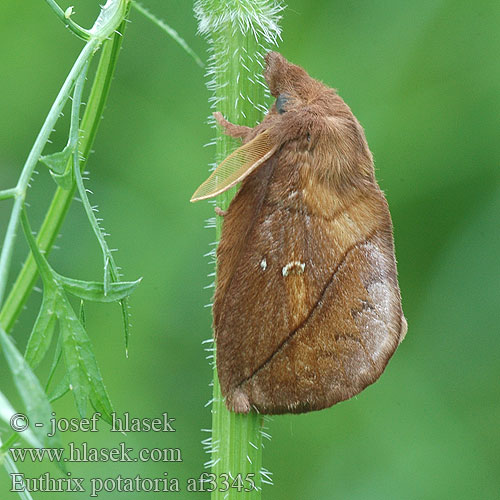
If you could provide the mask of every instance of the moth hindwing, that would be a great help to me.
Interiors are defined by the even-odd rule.
[[[265,131],[237,149],[227,157],[197,189],[190,200],[192,202],[214,197],[224,192],[243,180],[260,166],[275,152],[276,148],[273,144],[267,131]]]

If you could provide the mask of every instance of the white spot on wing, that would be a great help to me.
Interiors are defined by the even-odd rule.
[[[285,277],[289,275],[291,271],[295,271],[296,274],[302,274],[304,271],[305,267],[305,263],[303,263],[299,261],[292,261],[284,266],[282,269],[282,275]]]
[[[267,268],[267,262],[266,258],[263,258],[260,263],[260,266],[263,271],[265,271]]]

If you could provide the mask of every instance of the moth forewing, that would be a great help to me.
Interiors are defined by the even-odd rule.
[[[275,153],[277,148],[271,139],[268,131],[266,130],[247,143],[243,145],[228,156],[197,189],[193,195],[190,201],[193,202],[217,196],[245,179],[249,174],[253,172]]]

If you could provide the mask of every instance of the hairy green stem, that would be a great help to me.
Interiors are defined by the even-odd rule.
[[[111,251],[107,243],[104,235],[94,214],[94,211],[87,196],[87,192],[84,185],[82,175],[80,168],[79,150],[76,146],[73,152],[73,169],[77,188],[85,211],[90,224],[101,248],[104,261],[104,276],[103,280],[105,295],[108,291],[110,278],[110,273],[113,281],[117,281],[119,276],[118,268],[114,261]],[[83,80],[79,79],[75,88],[75,95],[73,99],[71,122],[70,140],[76,144],[78,140],[78,132],[79,110],[81,99],[81,94],[83,87]]]
[[[84,65],[102,41],[102,36],[112,33],[109,39],[104,39],[102,53],[88,100],[86,110],[80,125],[80,152],[83,158],[80,162],[80,170],[84,169],[98,128],[110,87],[122,41],[122,37],[126,24],[125,20],[129,6],[129,2],[118,2],[125,5],[119,25],[102,25],[102,34],[97,35],[87,43],[63,86],[66,101],[73,85]],[[6,285],[8,268],[11,256],[15,231],[17,227],[28,183],[45,144],[53,128],[48,117],[31,151],[16,189],[20,192],[15,199],[15,203],[5,238],[5,243],[0,261],[0,296]],[[7,332],[11,330],[37,279],[37,267],[31,253],[26,260],[0,312],[0,324]],[[37,243],[41,251],[48,255],[52,247],[68,211],[75,192],[75,187],[69,190],[58,187],[38,234]],[[57,98],[49,115],[57,120],[60,112],[60,104]],[[116,22],[116,10],[110,18]],[[63,88],[57,97],[63,96]],[[120,33],[114,33],[116,27]]]
[[[91,226],[101,248],[104,262],[104,275],[103,279],[104,289],[104,295],[108,294],[110,283],[118,281],[120,277],[119,269],[113,257],[112,252],[107,243],[89,200],[87,194],[82,178],[79,155],[81,151],[76,146],[73,152],[73,172],[79,194],[85,211],[89,220]],[[70,141],[78,143],[78,126],[79,110],[81,98],[81,91],[83,87],[83,78],[77,82],[75,89],[75,96],[73,100],[71,123]],[[124,298],[120,302],[122,309],[124,323],[126,356],[128,356],[129,324],[128,299]],[[78,97],[76,91],[79,90]],[[74,136],[71,136],[73,132]]]
[[[281,7],[277,2],[269,0],[200,0],[195,5],[195,12],[199,21],[199,31],[208,37],[211,54],[209,61],[208,75],[210,79],[208,86],[213,92],[212,109],[220,112],[231,122],[252,127],[258,123],[266,110],[264,104],[266,88],[262,76],[264,53],[276,42],[280,35],[278,24]],[[263,482],[270,482],[268,471],[262,468],[262,436],[263,417],[252,411],[246,415],[228,411],[221,393],[216,367],[214,363],[213,405],[212,410],[212,435],[209,450],[212,456],[209,463],[218,486],[212,493],[212,499],[232,498],[237,492],[237,498],[260,499]],[[225,135],[218,128],[216,139],[216,161],[220,162],[238,146],[238,141]],[[217,197],[217,206],[226,210],[235,192],[234,188]],[[221,239],[222,217],[216,219],[216,241]],[[226,478],[230,485],[228,490],[221,486]]]

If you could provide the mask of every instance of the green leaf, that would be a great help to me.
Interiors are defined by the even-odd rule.
[[[0,390],[0,420],[4,421],[10,428],[10,420],[13,415],[17,413],[11,405],[3,393]],[[32,430],[29,428],[21,433],[14,433],[18,436],[22,436],[28,444],[34,447],[41,447],[43,446],[41,442],[34,434]]]
[[[130,316],[129,311],[128,299],[122,299],[120,303],[122,311],[122,316],[124,328],[125,351],[126,356],[128,359],[128,349],[130,332],[129,331],[129,320]]]
[[[23,208],[21,214],[21,221],[26,239],[30,247],[33,257],[36,263],[37,271],[39,272],[45,287],[52,287],[55,283],[54,279],[55,273],[47,262],[47,260],[40,250],[37,243],[34,238],[32,232],[28,219],[25,208]]]
[[[0,343],[14,380],[16,386],[26,408],[27,415],[31,423],[31,427],[35,435],[42,443],[54,446],[57,440],[53,437],[48,439],[47,429],[50,429],[50,421],[52,409],[48,399],[38,379],[34,374],[26,361],[4,330],[0,326]],[[34,426],[35,423],[42,423],[41,427]]]
[[[113,409],[104,385],[93,351],[90,339],[74,312],[66,297],[62,296],[57,305],[57,311],[62,339],[62,346],[70,387],[73,392],[78,410],[81,417],[85,416],[88,396],[95,408],[102,413],[104,419],[110,422]]]
[[[26,347],[25,358],[32,368],[35,369],[44,357],[50,346],[57,317],[55,313],[55,307],[56,295],[55,290],[51,287],[45,287],[41,307]]]
[[[82,418],[86,416],[87,401],[90,391],[90,382],[87,372],[87,368],[89,355],[89,351],[92,352],[90,345],[90,340],[74,313],[66,304],[58,304],[58,315],[60,326],[60,333],[62,340],[62,349],[69,381],[69,388],[73,392],[77,408],[79,413]]]
[[[71,189],[74,183],[74,178],[72,165],[70,159],[75,150],[75,146],[71,144],[67,144],[63,150],[49,155],[40,157],[40,161],[48,167],[51,175],[55,182],[62,188],[66,190]]]
[[[132,282],[119,282],[109,283],[107,295],[105,292],[104,283],[100,282],[94,282],[78,280],[58,275],[58,279],[67,291],[76,296],[85,300],[101,302],[111,302],[120,300],[130,295],[140,283],[142,278]]]
[[[102,419],[111,425],[112,421],[112,414],[114,410],[109,399],[109,396],[103,383],[101,377],[100,384],[95,385],[91,394],[90,400],[93,407],[95,411],[101,413]]]
[[[72,188],[74,181],[73,169],[69,168],[64,174],[58,174],[51,171],[50,173],[55,182],[64,190],[69,190]]]
[[[58,399],[62,397],[70,390],[69,383],[69,379],[67,374],[66,373],[62,379],[59,382],[55,388],[51,390],[49,394],[48,393],[49,401],[52,403]]]
[[[86,320],[85,307],[85,303],[83,299],[81,299],[80,302],[79,319],[84,329],[85,327],[86,329]]]
[[[54,174],[62,175],[66,172],[69,161],[74,150],[75,149],[68,144],[62,151],[58,152],[45,156],[40,156],[40,161],[46,165]]]
[[[58,338],[56,347],[52,364],[50,369],[49,374],[45,388],[45,392],[48,393],[48,389],[54,375],[62,354],[61,339],[61,335],[59,335]]]

